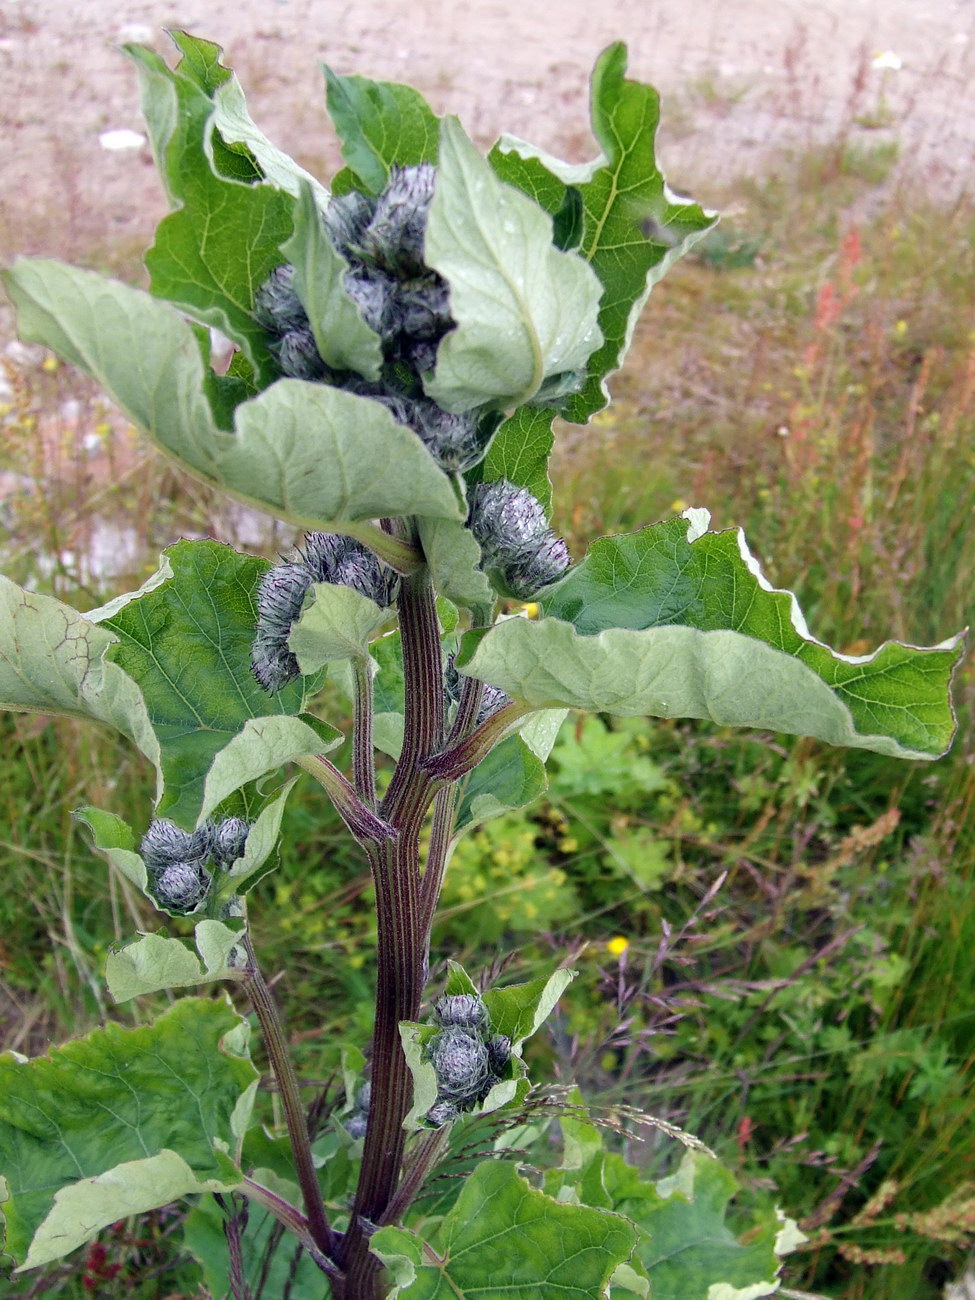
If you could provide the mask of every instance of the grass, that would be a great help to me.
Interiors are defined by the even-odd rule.
[[[552,792],[535,814],[494,823],[460,849],[438,924],[437,947],[477,967],[514,948],[513,971],[540,972],[571,947],[581,974],[537,1056],[538,1071],[582,1078],[602,1108],[633,1100],[702,1134],[737,1170],[751,1196],[776,1198],[807,1223],[812,1243],[791,1267],[790,1285],[857,1300],[935,1296],[971,1238],[970,1178],[975,1118],[970,990],[975,980],[975,738],[970,727],[975,681],[969,664],[956,681],[961,733],[952,756],[935,765],[901,764],[774,736],[739,736],[707,725],[634,723],[582,732],[587,760],[569,743],[556,750]],[[968,526],[975,500],[975,206],[967,199],[939,208],[916,180],[889,181],[897,152],[887,144],[854,149],[845,136],[707,199],[734,210],[732,230],[674,269],[655,290],[609,410],[586,429],[563,428],[554,465],[560,525],[578,557],[594,535],[636,528],[691,504],[710,507],[716,527],[743,526],[772,581],[797,591],[816,636],[858,654],[890,635],[926,645],[971,622],[975,542]],[[3,716],[0,995],[6,1045],[28,1053],[88,1027],[106,1012],[98,974],[107,944],[152,923],[142,902],[94,859],[67,810],[90,801],[144,824],[152,797],[149,774],[138,756],[74,723]],[[254,522],[225,515],[213,526],[209,494],[175,477],[65,368],[12,366],[0,470],[18,476],[4,502],[5,571],[88,608],[153,569],[158,548],[181,533],[245,531]],[[287,1006],[290,1029],[309,1072],[334,1069],[340,1042],[367,1039],[372,960],[368,882],[359,859],[304,792],[287,813],[288,864],[260,885],[256,935]],[[101,1294],[194,1294],[193,1273],[161,1265],[156,1246],[175,1232],[170,1221],[148,1223],[113,1248],[128,1270],[101,1282]],[[92,562],[100,522],[143,540],[114,576]],[[83,1295],[84,1259],[51,1276],[59,1294]],[[248,549],[280,550],[288,539],[269,530]],[[939,1218],[897,1219],[939,1206],[948,1192],[956,1198]],[[666,1154],[656,1141],[641,1156],[652,1163]]]

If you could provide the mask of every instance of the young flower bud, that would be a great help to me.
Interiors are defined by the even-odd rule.
[[[442,1027],[453,1026],[475,1030],[487,1027],[489,1020],[488,1008],[480,997],[470,994],[446,995],[438,1000],[433,1009],[435,1017]]]
[[[361,239],[361,250],[364,260],[372,262],[400,278],[407,278],[425,270],[423,262],[423,245],[429,208],[433,197],[436,174],[435,168],[429,162],[413,166],[393,168],[386,188],[377,201],[374,214]]]
[[[468,525],[482,548],[481,569],[498,571],[508,593],[521,600],[529,600],[543,587],[555,581],[570,566],[571,558],[563,540],[555,536],[548,527],[542,506],[526,489],[516,487],[504,480],[476,485],[471,498]]]
[[[494,1035],[486,1043],[491,1073],[496,1079],[500,1078],[511,1058],[511,1041],[506,1035]]]
[[[304,328],[293,329],[268,343],[268,348],[284,375],[288,377],[310,381],[318,381],[326,378],[329,372],[317,349],[314,337],[306,322]]]
[[[356,255],[363,236],[375,210],[375,199],[354,190],[344,195],[331,198],[324,216],[324,226],[334,247],[344,256]]]
[[[158,903],[169,910],[186,913],[195,909],[205,898],[211,882],[210,874],[197,862],[175,862],[164,868],[153,882],[152,890]]]
[[[150,824],[140,843],[140,853],[149,872],[157,872],[174,863],[187,862],[204,863],[212,855],[213,824],[209,822],[194,832],[186,832],[167,819],[154,819]]]
[[[381,562],[370,550],[354,539],[345,536],[314,532],[306,535],[304,552],[300,552],[300,562],[309,573],[311,582],[325,582],[350,587],[382,607],[387,608],[394,602],[399,586],[399,579],[394,570]]]
[[[257,594],[258,624],[252,648],[252,669],[259,684],[268,692],[278,691],[301,674],[297,661],[287,644],[292,625],[300,613],[304,598],[314,578],[303,564],[287,563],[268,570],[262,577]]]
[[[392,301],[395,290],[395,282],[382,272],[371,268],[355,267],[345,274],[343,283],[347,293],[355,304],[366,324],[376,333],[385,339],[391,330]]]
[[[285,334],[293,330],[308,329],[308,317],[293,287],[294,267],[288,263],[275,268],[259,289],[255,297],[253,312],[254,318],[263,330],[273,334]]]
[[[458,1107],[452,1102],[447,1100],[438,1100],[427,1113],[426,1119],[437,1128],[441,1128],[458,1117]]]
[[[491,1075],[487,1047],[476,1032],[452,1024],[443,1028],[428,1044],[428,1052],[436,1073],[438,1088],[438,1100],[449,1100],[459,1107],[481,1098],[485,1085],[490,1083]]]
[[[227,869],[244,854],[248,835],[250,830],[250,823],[241,817],[226,818],[216,827],[213,840],[213,856],[216,863]]]
[[[528,600],[542,588],[554,582],[564,574],[571,564],[571,558],[566,544],[562,538],[552,535],[542,542],[536,551],[525,550],[505,569],[505,579],[513,594],[520,599]]]
[[[479,420],[474,412],[455,414],[444,411],[435,403],[425,398],[415,402],[411,425],[442,469],[448,472],[462,472],[482,460],[495,425],[489,420]]]

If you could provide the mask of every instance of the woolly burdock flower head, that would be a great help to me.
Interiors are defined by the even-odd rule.
[[[197,830],[190,832],[184,830],[168,819],[153,819],[142,838],[139,851],[149,873],[157,873],[173,863],[186,862],[206,862],[212,854],[214,827],[209,821]]]
[[[438,1086],[438,1101],[449,1100],[459,1107],[476,1102],[482,1097],[492,1081],[488,1051],[484,1042],[475,1031],[455,1025],[447,1025],[428,1044],[429,1058],[434,1067]]]
[[[304,551],[300,552],[301,561],[311,576],[312,582],[326,582],[352,588],[384,609],[391,606],[399,590],[399,578],[395,571],[378,559],[374,553],[354,539],[341,535],[313,532],[306,535]]]
[[[307,329],[309,324],[306,312],[293,286],[294,268],[290,263],[275,267],[256,293],[253,310],[254,318],[263,330],[273,334],[285,334],[292,330]]]
[[[209,890],[211,879],[209,872],[197,862],[175,862],[163,869],[156,878],[151,888],[159,905],[173,912],[187,913],[196,909],[205,899]]]
[[[215,829],[213,840],[213,856],[216,863],[227,869],[244,854],[251,823],[239,817],[223,819]]]
[[[297,660],[287,644],[292,625],[301,611],[304,599],[313,579],[307,568],[299,563],[286,563],[272,568],[263,575],[258,588],[256,601],[258,613],[257,629],[252,648],[252,667],[256,680],[268,692],[277,692],[301,674]]]
[[[470,498],[468,525],[482,549],[481,568],[497,577],[505,593],[527,602],[543,587],[557,580],[572,562],[565,542],[550,530],[541,503],[527,490],[502,480],[475,485]]]
[[[375,211],[361,238],[360,247],[362,257],[387,270],[398,278],[406,279],[424,272],[423,249],[428,214],[435,188],[436,170],[429,162],[412,166],[392,168],[387,186],[376,202]]]
[[[469,1029],[483,1029],[489,1024],[489,1013],[483,999],[473,994],[457,994],[442,996],[434,1006],[434,1016],[443,1027],[451,1025]]]

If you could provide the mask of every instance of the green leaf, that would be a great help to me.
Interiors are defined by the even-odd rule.
[[[241,1272],[250,1294],[257,1294],[257,1287],[264,1277],[262,1295],[268,1300],[287,1295],[292,1300],[322,1300],[327,1294],[327,1282],[315,1263],[290,1234],[281,1235],[278,1221],[260,1206],[252,1202],[247,1204],[247,1220],[241,1234]],[[202,1197],[187,1217],[183,1230],[183,1245],[202,1266],[207,1294],[213,1300],[231,1300],[230,1279],[232,1267],[224,1225],[227,1217],[214,1197]],[[255,1180],[268,1185],[267,1170],[254,1169]],[[264,1276],[265,1256],[270,1251],[272,1257]],[[283,1196],[283,1187],[276,1185],[269,1189]]]
[[[325,65],[328,111],[342,144],[343,158],[365,192],[378,194],[384,189],[393,165],[404,166],[437,161],[440,123],[418,91],[406,85],[374,81],[358,76],[341,76]]]
[[[234,1150],[247,1118],[259,1075],[246,1057],[246,1024],[225,1002],[185,999],[148,1026],[132,1029],[110,1024],[28,1063],[0,1056],[0,1167],[9,1192],[2,1209],[6,1223],[6,1248],[22,1267],[34,1267],[65,1255],[117,1219],[163,1205],[183,1195],[204,1190],[225,1190],[239,1183],[241,1175],[225,1152]]]
[[[510,1163],[491,1161],[480,1164],[465,1184],[454,1207],[443,1220],[434,1243],[429,1245],[405,1229],[385,1227],[371,1238],[371,1248],[391,1271],[395,1283],[389,1300],[455,1300],[459,1298],[502,1294],[509,1300],[538,1300],[541,1295],[569,1300],[602,1300],[614,1268],[630,1256],[636,1236],[633,1226],[619,1216],[587,1207],[562,1205],[530,1187]]]
[[[435,588],[440,595],[457,605],[475,611],[475,621],[489,621],[496,597],[489,580],[479,567],[481,559],[481,549],[472,533],[458,520],[424,518],[418,522],[421,544],[431,571]]]
[[[369,640],[394,617],[392,610],[382,608],[375,602],[352,588],[337,584],[317,583],[311,587],[299,618],[293,627],[288,642],[304,675],[316,673],[327,664],[344,659],[367,659],[369,655]]]
[[[110,993],[118,1004],[136,996],[160,990],[193,986],[219,979],[238,978],[240,973],[227,960],[241,939],[243,928],[242,922],[232,927],[220,921],[205,918],[195,926],[195,953],[185,940],[150,933],[116,951],[110,952],[106,960],[105,977]]]
[[[538,1030],[554,1009],[563,992],[575,977],[576,971],[556,970],[551,976],[539,978],[523,984],[490,989],[485,992],[484,999],[490,1013],[492,1030],[511,1038],[513,1051]]]
[[[117,641],[112,633],[56,599],[27,591],[0,575],[0,705],[2,709],[79,717],[103,722],[130,738],[159,770],[160,749],[139,688],[107,655]]]
[[[626,1196],[626,1184],[613,1190],[612,1207],[632,1218],[640,1230],[638,1256],[649,1277],[654,1300],[716,1300],[750,1300],[777,1292],[781,1262],[776,1248],[782,1246],[783,1222],[767,1210],[746,1234],[737,1234],[725,1221],[728,1205],[738,1188],[733,1175],[713,1158],[688,1150],[676,1175],[657,1183],[654,1195],[645,1183],[634,1200]]]
[[[473,770],[463,783],[455,824],[455,834],[459,834],[492,818],[535,802],[545,791],[547,784],[544,765],[520,736],[512,736],[501,743]]]
[[[342,735],[328,724],[307,713],[296,717],[276,715],[248,720],[238,734],[218,752],[206,775],[202,803],[198,820],[203,820],[236,792],[259,778],[307,755],[328,753],[342,742]],[[250,836],[244,861],[251,857]]]
[[[218,428],[206,394],[214,377],[206,365],[194,330],[170,307],[137,290],[57,262],[22,259],[2,275],[17,311],[22,338],[42,343],[95,378],[123,410],[163,450],[185,469],[246,503],[307,528],[355,533],[352,523],[387,516],[423,515],[458,520],[464,513],[448,480],[413,431],[398,424],[380,403],[319,384],[284,378],[234,410],[235,434]]]
[[[446,119],[442,127],[439,171],[425,236],[425,261],[449,282],[451,316],[458,324],[439,345],[434,375],[424,380],[427,394],[447,411],[465,411],[486,403],[511,408],[531,399],[548,377],[582,368],[601,341],[597,319],[602,288],[591,268],[575,253],[563,253],[552,244],[552,218],[533,201],[500,181],[454,119]]]
[[[140,687],[158,742],[165,789],[157,811],[190,829],[201,814],[206,777],[218,753],[242,730],[249,718],[299,713],[310,684],[300,680],[271,695],[263,690],[252,675],[250,652],[257,620],[255,590],[268,562],[238,554],[228,546],[208,540],[178,542],[164,553],[171,575],[167,581],[128,603],[104,622],[120,639],[108,655]]]
[[[870,656],[843,656],[812,638],[793,595],[770,588],[739,530],[706,533],[707,511],[695,511],[636,533],[595,542],[586,559],[540,600],[546,616],[539,620],[509,619],[489,630],[467,633],[458,652],[457,668],[501,688],[532,707],[566,706],[622,715],[708,718],[721,724],[771,729],[906,758],[937,758],[949,745],[955,728],[948,684],[963,649],[957,637],[929,649],[887,642]]]
[[[294,196],[261,182],[261,173],[247,155],[233,152],[213,134],[213,83],[200,85],[200,56],[204,43],[195,42],[190,68],[196,75],[185,75],[186,57],[174,73],[155,52],[138,46],[128,48],[139,70],[142,102],[159,168],[175,210],[157,226],[155,242],[145,257],[152,292],[176,305],[197,320],[219,329],[242,348],[263,385],[272,382],[280,373],[268,350],[265,335],[251,313],[256,292],[274,267],[281,262],[280,246],[293,232]]]
[[[554,215],[565,204],[568,191],[575,186],[581,193],[585,211],[580,255],[589,261],[605,289],[598,318],[604,344],[588,360],[589,379],[582,393],[569,399],[561,412],[569,419],[583,424],[609,400],[604,378],[620,365],[631,341],[633,329],[654,283],[715,224],[716,216],[670,192],[655,161],[654,138],[659,118],[659,98],[654,88],[625,79],[627,52],[624,44],[613,44],[600,55],[592,77],[592,129],[602,153],[592,164],[569,165],[514,137],[502,136],[489,157],[500,179],[523,190]]]
[[[552,487],[547,470],[548,461],[554,442],[552,426],[555,415],[554,409],[521,407],[503,422],[490,443],[486,457],[468,477],[471,482],[505,479],[518,486],[527,488],[548,511],[551,507]]]
[[[304,185],[296,210],[293,236],[281,248],[281,253],[295,267],[294,288],[308,316],[319,353],[327,364],[337,370],[353,370],[371,380],[379,380],[383,361],[381,338],[366,323],[343,285],[348,265],[325,232],[312,188]]]

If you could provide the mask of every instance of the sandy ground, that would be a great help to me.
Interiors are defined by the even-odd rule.
[[[339,70],[416,83],[439,111],[456,112],[482,144],[506,129],[577,159],[592,155],[587,113],[587,76],[596,55],[612,39],[629,42],[631,76],[656,83],[664,95],[663,162],[670,181],[707,202],[711,177],[726,195],[728,179],[769,165],[777,150],[830,137],[857,118],[872,125],[851,128],[867,142],[897,135],[923,184],[950,195],[971,183],[975,143],[975,0],[611,0],[601,5],[591,0],[484,0],[467,6],[442,0],[360,0],[133,0],[124,6],[102,0],[0,0],[0,258],[21,251],[84,258],[87,250],[146,243],[164,207],[147,148],[108,150],[99,143],[102,132],[142,129],[134,71],[117,46],[133,39],[171,50],[164,28],[178,26],[221,43],[246,88],[253,115],[274,140],[319,172],[333,169],[338,155],[325,115],[319,62],[326,60]],[[884,50],[898,57],[900,69],[873,68],[872,59]]]

